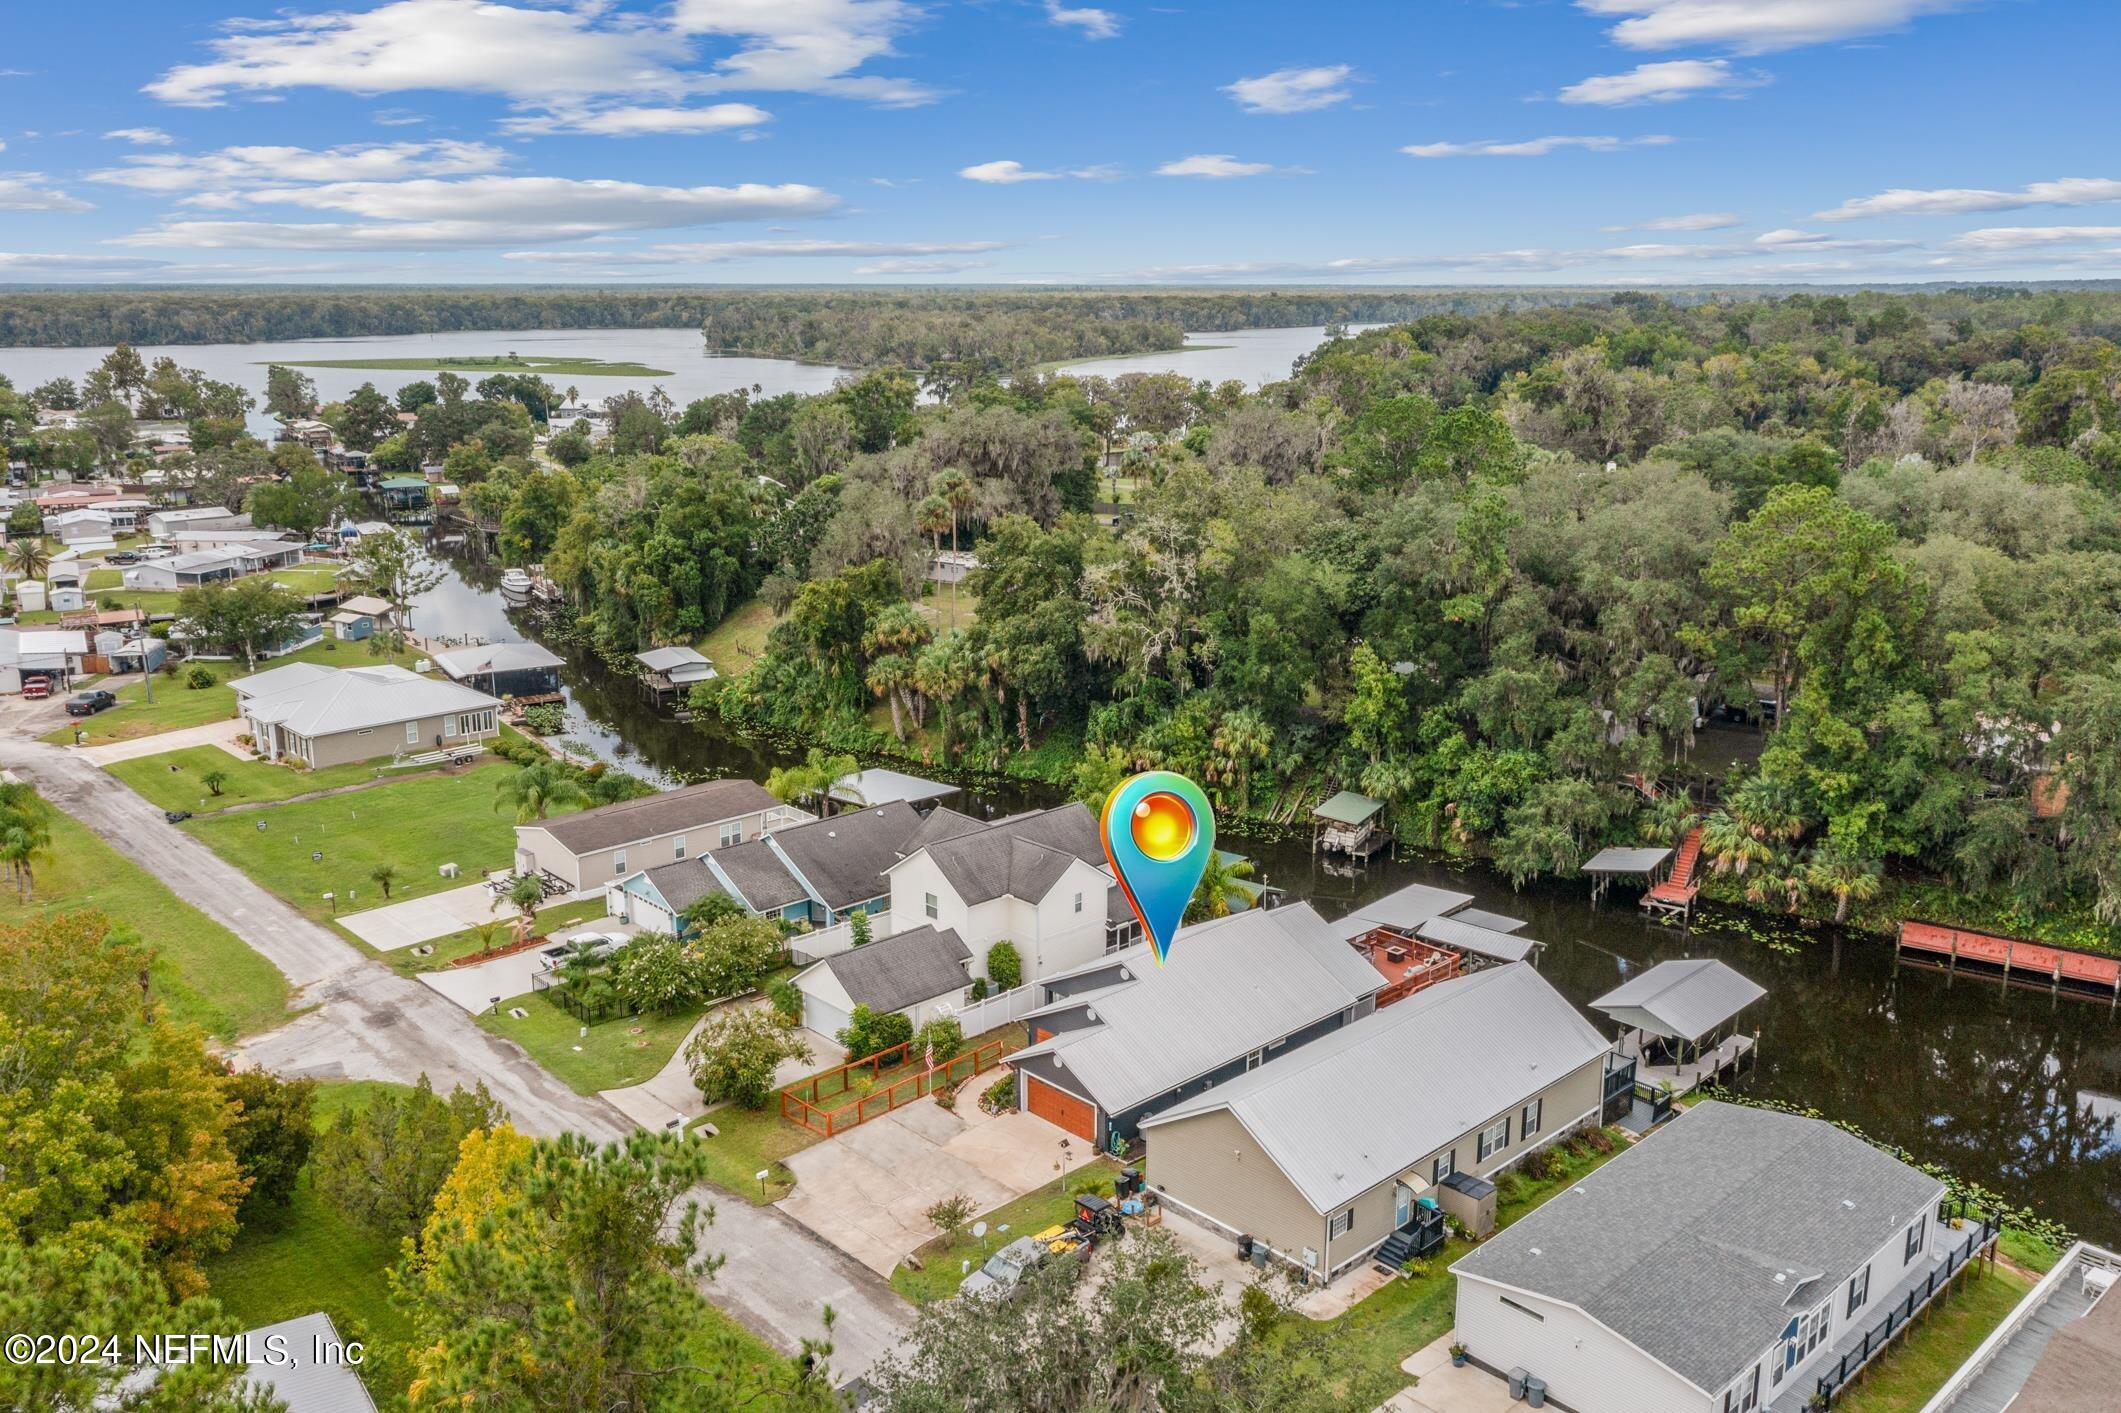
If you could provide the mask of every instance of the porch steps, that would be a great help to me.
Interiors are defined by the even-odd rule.
[[[1702,828],[1697,825],[1685,836],[1674,857],[1671,869],[1666,878],[1643,894],[1640,905],[1645,908],[1687,916],[1700,887],[1695,878],[1702,847]]]
[[[1397,1230],[1392,1233],[1376,1251],[1376,1264],[1379,1270],[1394,1275],[1400,1274],[1406,1261],[1412,1257],[1416,1248],[1416,1236],[1407,1230]]]

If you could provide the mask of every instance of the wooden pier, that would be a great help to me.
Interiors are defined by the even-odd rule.
[[[1962,969],[2012,984],[2108,1001],[2110,1006],[2121,1005],[2121,957],[2077,948],[1986,933],[1907,918],[1900,923],[1895,960],[1956,973]]]

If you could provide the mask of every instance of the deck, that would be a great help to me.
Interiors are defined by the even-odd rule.
[[[2079,1242],[1989,1337],[1938,1395],[1934,1407],[1954,1413],[2001,1413],[2016,1399],[2056,1332],[2089,1311],[2096,1298],[2086,1276],[2121,1273],[2121,1256]]]
[[[1669,1086],[1673,1097],[1682,1097],[1703,1084],[1714,1082],[1726,1075],[1733,1077],[1752,1064],[1756,1042],[1753,1036],[1738,1034],[1727,1037],[1715,1047],[1682,1065],[1655,1062],[1644,1055],[1641,1031],[1632,1031],[1615,1046],[1618,1054],[1636,1061],[1636,1083],[1648,1087]]]

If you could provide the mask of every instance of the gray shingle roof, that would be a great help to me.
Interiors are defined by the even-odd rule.
[[[945,806],[939,806],[928,814],[920,827],[905,843],[905,853],[910,855],[931,844],[981,831],[987,827],[985,823]]]
[[[774,832],[769,841],[827,905],[837,910],[884,895],[889,887],[883,872],[899,861],[904,843],[922,823],[917,811],[902,801],[842,814]]]
[[[743,816],[781,808],[780,803],[757,783],[747,779],[725,779],[705,782],[544,822],[539,826],[575,854],[596,851]]]
[[[668,863],[645,871],[645,877],[674,913],[680,913],[711,893],[723,891],[712,873],[701,859],[693,858]]]
[[[1606,1013],[1620,1023],[1674,1039],[1692,1040],[1703,1036],[1767,994],[1764,988],[1715,959],[1686,959],[1661,962],[1590,1003],[1592,1009]]]
[[[1515,964],[1436,984],[1144,1121],[1153,1153],[1156,1127],[1212,1110],[1229,1109],[1320,1214],[1336,1208],[1506,1112],[1606,1053],[1609,1045],[1575,1008],[1528,965]],[[1376,1082],[1379,1075],[1415,1077],[1379,1104]],[[1546,1116],[1556,1128],[1576,1114]]]
[[[1701,1104],[1476,1248],[1451,1269],[1576,1306],[1701,1389],[1717,1393],[1777,1338],[1791,1319],[1831,1297],[1853,1271],[1941,1195],[1943,1184],[1826,1122],[1712,1101]]]
[[[741,900],[759,913],[776,912],[809,896],[806,890],[763,838],[713,850],[710,857],[734,887]]]
[[[966,965],[972,954],[954,931],[927,925],[835,955],[821,962],[844,987],[853,1003],[865,1004],[878,1013],[898,1011],[966,987],[970,983]]]
[[[1105,863],[1104,847],[1095,817],[1079,802],[1052,809],[1025,813],[927,844],[928,854],[963,901],[974,905],[1006,895],[1032,901],[1040,900],[1076,858],[1097,866]]]
[[[1306,903],[1269,910],[1252,910],[1180,930],[1165,965],[1157,966],[1146,943],[1119,952],[1135,979],[1096,1000],[1097,1025],[1063,1033],[1018,1055],[1054,1054],[1072,1081],[1110,1113],[1118,1113],[1352,1005],[1381,988],[1384,979],[1356,951],[1337,938]]]

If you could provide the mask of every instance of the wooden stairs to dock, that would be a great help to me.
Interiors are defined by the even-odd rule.
[[[1646,891],[1639,902],[1643,908],[1688,918],[1699,889],[1697,876],[1702,844],[1702,828],[1696,825],[1684,838],[1675,854],[1671,868],[1665,879]]]

